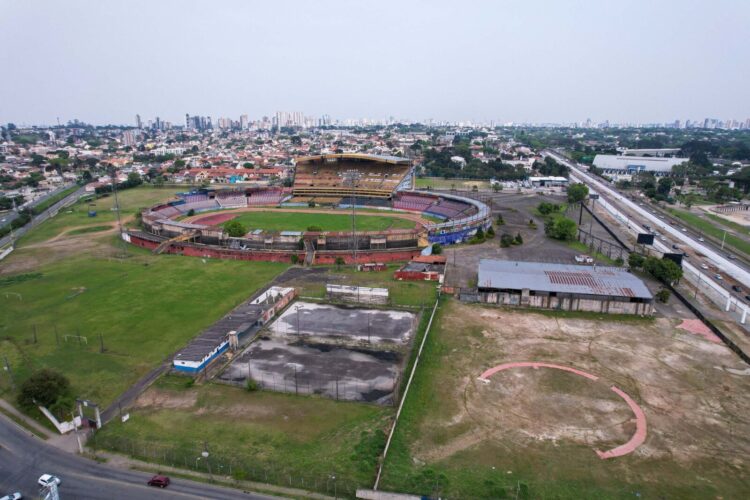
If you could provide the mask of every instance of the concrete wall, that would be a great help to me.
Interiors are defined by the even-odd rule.
[[[529,295],[527,289],[519,293],[495,292],[479,292],[479,302],[494,304],[536,308],[553,309],[571,311],[583,311],[613,314],[626,314],[649,315],[653,314],[653,304],[636,302],[628,302],[613,300],[578,297],[558,297]]]

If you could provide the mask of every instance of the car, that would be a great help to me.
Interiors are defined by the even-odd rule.
[[[687,232],[687,229],[683,227],[681,229],[682,232]]]
[[[0,500],[20,500],[23,498],[21,493],[20,492],[16,492],[14,493],[10,493],[0,498]]]
[[[733,285],[732,288],[732,290],[739,293],[742,292],[742,288],[741,287],[737,285]]]
[[[44,474],[39,477],[38,482],[39,485],[45,488],[49,487],[53,484],[60,486],[61,482],[60,478],[50,474]]]
[[[720,281],[724,279],[723,278],[720,274],[715,274],[714,277],[715,279]]]
[[[700,266],[701,268],[705,270],[709,269],[709,266],[707,264],[703,263]]]
[[[706,240],[702,237],[699,237],[698,240],[699,242],[703,242]]]
[[[665,216],[663,215],[659,215],[660,220],[661,219],[665,219]]]
[[[745,299],[749,301],[750,301],[750,295],[745,295]]]
[[[679,249],[679,246],[675,244],[673,244],[672,247],[672,249]]]
[[[170,483],[170,478],[166,476],[162,475],[155,475],[146,483],[150,486],[158,487],[163,488],[167,487]]]
[[[736,255],[732,254],[729,254],[728,257],[730,260],[735,260],[737,258]]]
[[[666,242],[667,240],[667,238],[663,236],[662,237],[661,235],[660,240]]]

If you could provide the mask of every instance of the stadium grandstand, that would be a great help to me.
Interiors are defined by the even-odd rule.
[[[337,200],[344,196],[383,198],[390,199],[397,190],[411,186],[412,163],[410,159],[394,156],[384,156],[354,153],[341,153],[308,156],[297,159],[295,177],[292,191],[295,198],[304,197],[322,197]]]

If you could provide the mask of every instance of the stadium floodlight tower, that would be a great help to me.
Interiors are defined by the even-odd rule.
[[[361,172],[359,170],[351,169],[345,171],[343,174],[344,184],[351,188],[352,227],[353,259],[353,264],[355,271],[357,268],[357,250],[358,244],[356,232],[356,187],[358,187],[361,176]]]

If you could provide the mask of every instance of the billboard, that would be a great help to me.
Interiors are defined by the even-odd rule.
[[[644,245],[653,245],[654,241],[654,235],[649,233],[639,233],[637,237],[637,244]]]
[[[663,259],[668,259],[673,261],[682,268],[682,262],[684,254],[682,253],[664,253],[663,255]]]

